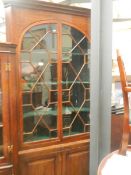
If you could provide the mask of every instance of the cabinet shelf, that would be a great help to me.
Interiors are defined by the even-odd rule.
[[[69,107],[64,107],[62,111],[62,114],[66,115],[67,113],[67,115],[72,113],[73,112],[78,112],[78,111],[80,108],[81,107],[73,107],[75,108]],[[84,107],[82,108],[81,109],[79,112],[85,112],[89,112],[89,108]]]
[[[57,114],[57,110],[54,110],[50,108],[44,107],[40,108],[42,109],[37,109],[34,111],[29,112],[25,113],[24,114],[24,118],[32,117],[37,116],[42,116],[40,115],[47,116],[56,116]],[[75,108],[69,107],[64,107],[62,111],[62,115],[68,115],[73,113],[74,112],[78,112],[78,110],[81,108],[77,107],[73,107]],[[79,112],[89,112],[89,108],[83,107]]]
[[[80,81],[82,82],[78,81],[73,82],[75,81],[62,81],[62,83],[61,81],[62,85],[69,84],[73,84],[71,83],[77,84],[81,84],[81,83],[85,84],[90,85],[90,82],[86,81]],[[23,83],[23,90],[26,91],[30,91],[35,83],[36,82],[29,82],[27,83]],[[45,83],[39,82],[41,83],[37,83],[36,87],[39,87],[37,86],[42,85],[42,86],[45,85],[43,86],[48,85],[58,85],[58,82],[43,82]]]
[[[28,137],[23,139],[25,140],[24,141],[28,140],[26,141],[30,142],[33,141],[37,141],[41,140],[50,139],[50,137],[48,136],[32,136],[34,137],[30,137],[30,140]]]
[[[64,131],[63,134],[65,136],[75,135],[82,134],[84,132],[71,131]]]
[[[47,84],[52,85],[56,85],[59,83],[57,82],[43,82],[45,83],[41,82],[38,82],[37,85],[49,85]],[[35,80],[34,82],[30,82],[26,83],[26,82],[22,84],[27,85],[33,86],[31,85],[35,84]],[[74,81],[62,81],[62,84],[73,83]],[[90,82],[86,81],[82,81],[82,83],[88,84],[90,84]],[[76,84],[77,83],[81,83],[80,81],[75,81]]]
[[[82,82],[79,81],[75,81],[76,85],[77,84],[80,84],[81,82],[84,84],[91,84],[87,81],[80,81]],[[74,82],[74,81],[62,81],[62,84],[66,84],[69,83],[70,84]]]

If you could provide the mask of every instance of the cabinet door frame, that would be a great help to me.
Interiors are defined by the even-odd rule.
[[[8,87],[9,81],[9,73],[8,68],[9,62],[8,58],[5,58],[3,53],[3,56],[1,53],[0,59],[1,73],[0,77],[1,76],[2,95],[2,115],[3,123],[2,121],[3,127],[2,126],[3,130],[3,156],[0,160],[1,165],[3,164],[1,163],[6,164],[10,164],[11,162],[11,153],[12,149],[11,144],[11,140],[10,123],[10,115],[9,98],[9,85]],[[6,168],[5,166],[2,168]]]

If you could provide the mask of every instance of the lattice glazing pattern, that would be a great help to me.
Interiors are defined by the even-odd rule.
[[[25,33],[22,44],[21,53],[21,63],[22,77],[21,82],[22,80],[23,106],[23,126],[24,134],[23,132],[24,141],[27,142],[53,138],[57,137],[57,98],[58,94],[57,79],[57,33],[56,24],[44,24],[38,25],[33,27]]]
[[[89,92],[90,88],[89,83],[89,59],[88,54],[89,44],[85,36],[79,31],[72,27],[65,25],[63,25],[62,30],[62,83],[63,81],[62,87],[63,91],[62,96],[63,104],[62,102],[63,112],[63,132],[64,136],[66,136],[78,134],[86,132],[89,132],[89,109],[90,103],[89,98]]]
[[[88,54],[89,44],[87,38],[78,30],[72,27],[66,25],[56,24],[41,24],[33,27],[26,32],[24,36],[21,48],[21,74],[23,105],[23,134],[24,142],[28,142],[40,140],[51,139],[61,136],[67,136],[89,132],[89,108],[90,104],[89,97],[90,86],[89,79],[89,59]],[[58,118],[60,119],[58,125]],[[57,31],[59,28],[59,32]]]

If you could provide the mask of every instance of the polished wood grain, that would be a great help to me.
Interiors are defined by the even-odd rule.
[[[20,173],[21,175],[25,175],[27,173],[27,169],[30,175],[47,175],[45,174],[52,175],[60,175],[60,156],[59,151],[57,154],[57,152],[55,153],[50,151],[50,153],[47,153],[43,154],[43,151],[41,156],[36,155],[36,154],[35,152],[35,156],[31,158],[29,156],[28,158],[23,160],[24,161],[21,161],[20,169]]]
[[[63,170],[65,167],[65,173],[64,171],[63,175],[69,174],[67,175],[78,175],[85,174],[83,175],[89,174],[89,166],[86,165],[89,165],[89,148],[87,146],[85,147],[80,146],[79,148],[69,150],[66,152],[65,153],[65,164]]]
[[[84,141],[79,141],[65,144],[61,144],[54,146],[50,146],[43,148],[38,148],[34,150],[22,151],[19,154],[19,158],[21,162],[20,167],[20,173],[23,175],[27,172],[27,168],[30,175],[36,175],[38,172],[38,175],[46,175],[47,171],[49,175],[67,175],[65,174],[74,175],[81,175],[81,174],[85,175],[89,174],[89,141],[83,140]]]
[[[86,143],[84,140],[82,144],[82,142],[76,145],[74,144],[75,145],[70,145],[70,148],[68,147],[63,150],[62,155],[62,175],[71,174],[78,174],[76,175],[85,174],[89,174],[88,172],[89,166],[88,162],[89,156],[88,154],[89,150],[89,141],[86,145]],[[79,161],[82,159],[82,162]],[[83,162],[83,165],[80,164]],[[83,169],[80,168],[84,167],[83,168]]]

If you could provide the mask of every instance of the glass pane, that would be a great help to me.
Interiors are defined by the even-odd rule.
[[[53,52],[54,50],[54,53],[57,49],[57,36],[56,25],[54,24],[41,24],[43,25],[38,25],[33,27],[29,30],[26,33],[23,39],[22,46],[22,50],[25,51],[30,51],[42,49],[46,52],[48,53],[49,51]]]
[[[89,69],[89,54],[88,56],[89,43],[86,37],[79,31],[72,27],[65,25],[63,25],[62,32],[62,56],[63,54],[62,61],[62,85],[63,93],[62,91],[63,109],[63,132],[64,136],[66,136],[89,132],[89,115],[90,99],[89,101],[90,96]]]
[[[55,24],[43,24],[36,26],[32,27],[29,31],[27,31],[24,37],[22,45],[21,58],[22,79],[23,103],[23,133],[24,141],[27,142],[49,139],[57,137],[57,100],[58,96],[57,69],[57,33]]]

